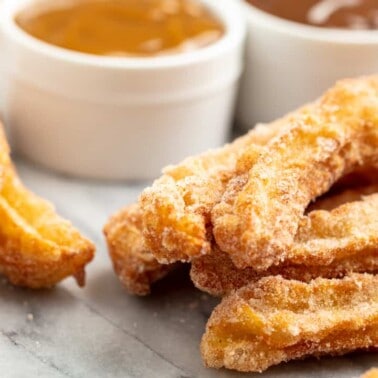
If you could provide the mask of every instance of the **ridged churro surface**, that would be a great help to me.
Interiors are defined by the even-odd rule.
[[[121,282],[130,293],[141,296],[150,294],[152,284],[162,278],[175,268],[176,265],[166,265],[160,264],[146,247],[142,233],[142,223],[141,212],[138,205],[134,204],[123,209],[110,218],[104,229],[104,233],[107,241],[109,253],[112,260],[114,269]]]
[[[143,233],[147,245],[158,260],[165,263],[179,261],[190,261],[192,257],[209,253],[211,249],[211,235],[209,235],[210,215],[213,206],[220,200],[229,180],[240,171],[248,170],[253,162],[258,156],[263,146],[283,130],[285,121],[280,120],[269,125],[260,125],[246,135],[223,147],[185,160],[181,164],[165,168],[163,176],[154,182],[152,186],[144,190],[140,198],[139,204],[143,214]],[[248,157],[239,162],[239,157],[245,151]]]
[[[309,283],[286,280],[280,277],[269,277],[249,286],[244,287],[222,301],[212,314],[207,326],[201,345],[202,355],[207,366],[217,368],[225,367],[245,372],[260,372],[281,362],[310,356],[333,355],[340,355],[356,350],[367,349],[378,346],[378,276],[353,274],[343,279],[330,280],[319,278]]]
[[[270,141],[248,173],[239,174],[230,181],[221,201],[213,208],[212,215],[213,232],[217,243],[222,250],[229,253],[235,265],[241,268],[252,266],[257,269],[265,269],[284,260],[291,249],[302,217],[308,205],[319,196],[328,191],[335,182],[347,173],[365,166],[374,166],[378,159],[378,77],[371,77],[340,81],[318,101],[310,106],[306,113],[298,112],[288,119],[290,127],[277,137]]]
[[[12,284],[33,288],[41,288],[50,287],[72,274],[80,285],[84,284],[85,275],[84,266],[91,261],[94,255],[94,245],[80,234],[70,223],[57,215],[53,206],[48,202],[27,190],[20,181],[13,167],[9,156],[9,152],[4,133],[0,129],[0,220],[0,273],[4,274]]]

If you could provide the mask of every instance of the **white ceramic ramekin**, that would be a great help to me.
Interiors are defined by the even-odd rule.
[[[378,31],[365,31],[328,29],[304,25],[278,18],[262,11],[244,2],[243,6],[247,19],[247,42],[245,72],[241,82],[241,90],[237,110],[237,121],[245,130],[252,127],[259,121],[269,121],[284,114],[309,101],[314,99],[338,79],[365,74],[378,73]]]
[[[202,0],[220,19],[226,27],[225,36],[208,47],[191,52],[152,58],[120,58],[89,55],[58,48],[35,39],[19,28],[14,21],[14,16],[22,9],[33,4],[37,0],[5,0],[0,13],[0,21],[7,63],[7,88],[5,102],[5,117],[11,132],[11,139],[16,151],[36,162],[64,173],[93,178],[110,179],[148,179],[158,175],[163,166],[204,150],[218,146],[224,142],[227,136],[232,117],[238,80],[242,69],[245,26],[238,1],[222,0]]]

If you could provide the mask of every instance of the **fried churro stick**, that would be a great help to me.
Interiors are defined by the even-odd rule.
[[[329,91],[304,114],[300,113],[290,118],[290,129],[271,141],[248,173],[244,173],[231,180],[221,202],[214,207],[212,214],[213,231],[216,241],[220,248],[228,253],[237,267],[242,268],[250,266],[263,270],[284,260],[291,250],[301,217],[310,202],[327,191],[340,177],[362,166],[376,166],[378,158],[378,75],[374,77],[342,81]]]
[[[127,207],[111,217],[104,229],[110,255],[113,263],[114,269],[119,278],[129,293],[142,296],[150,294],[152,284],[164,277],[178,265],[176,264],[164,265],[159,263],[147,248],[145,244],[141,229],[142,223],[141,212],[138,205],[134,204]]]
[[[329,264],[340,259],[347,258],[354,255],[361,255],[370,251],[376,250],[378,245],[378,219],[377,215],[378,209],[378,194],[376,193],[365,197],[360,201],[347,203],[336,208],[329,212],[322,210],[314,211],[301,219],[295,240],[294,245],[286,255],[285,261],[289,261],[296,264],[314,265]]]
[[[365,273],[378,274],[378,249],[367,250],[363,253],[336,260],[327,265],[318,265],[290,264],[290,262],[269,268],[265,271],[257,271],[252,268],[238,269],[233,263],[227,253],[222,252],[215,247],[213,253],[208,255],[202,256],[192,260],[190,274],[192,280],[195,286],[200,290],[217,297],[222,297],[242,287],[257,281],[268,276],[275,276],[279,275],[287,279],[292,279],[307,282],[318,277],[327,278],[341,278],[350,273]]]
[[[166,168],[162,177],[155,181],[153,185],[142,193],[139,203],[143,213],[143,233],[148,247],[159,261],[165,263],[179,261],[190,261],[192,257],[208,253],[212,250],[208,229],[210,221],[210,213],[215,203],[220,200],[229,180],[236,175],[239,169],[249,169],[251,162],[246,159],[241,163],[249,167],[238,165],[238,160],[243,151],[248,150],[249,159],[254,159],[259,153],[261,147],[278,134],[286,123],[282,119],[269,125],[260,125],[246,135],[219,149],[210,151],[198,156],[192,157],[185,160],[179,165]]]
[[[281,275],[286,278],[307,281],[317,277],[333,278],[341,277],[350,272],[371,273],[378,273],[378,194],[363,195],[378,191],[376,184],[365,188],[347,190],[337,195],[316,202],[314,206],[321,209],[332,209],[331,211],[321,210],[314,210],[303,218],[291,253],[286,260],[277,265],[262,271],[258,271],[253,268],[238,269],[227,254],[215,247],[212,254],[192,260],[191,277],[197,288],[216,296],[222,296],[251,282],[255,282],[263,277],[273,275]]]
[[[353,274],[342,279],[331,280],[319,278],[309,283],[286,280],[279,276],[265,278],[257,283],[242,288],[223,300],[221,304],[215,309],[208,323],[201,344],[202,356],[207,366],[217,368],[225,367],[245,372],[261,372],[272,366],[282,362],[311,356],[332,355],[340,355],[356,350],[378,347],[378,276]]]
[[[25,189],[18,178],[11,163],[9,156],[9,151],[3,131],[0,129],[0,172],[1,177],[0,190],[0,273],[4,274],[12,284],[33,288],[43,288],[52,286],[68,276],[74,275],[79,285],[84,285],[85,275],[84,268],[86,264],[92,260],[94,253],[94,245],[79,234],[69,222],[59,217],[51,204]]]
[[[212,246],[212,253],[192,260],[191,276],[194,283],[198,288],[215,296],[222,296],[249,283],[254,282],[265,276],[279,274],[287,278],[308,281],[319,276],[330,278],[343,276],[349,272],[378,272],[378,249],[373,248],[357,251],[355,256],[348,256],[344,259],[337,259],[328,265],[321,264],[310,266],[302,264],[290,264],[290,262],[271,268],[266,271],[258,272],[252,268],[237,269],[226,253],[220,251],[216,246]],[[136,295],[146,295],[150,293],[152,284],[165,276],[177,266],[177,264],[164,265],[159,263],[145,245],[142,233],[142,221],[140,208],[136,204],[125,208],[113,216],[105,227],[104,231],[108,244],[110,254],[116,274],[129,292]],[[319,200],[315,204],[317,208],[329,210],[349,202],[361,200],[364,195],[378,191],[378,186],[372,185],[363,188],[348,190],[333,196]],[[356,226],[363,230],[368,229],[371,223],[370,219],[366,217],[367,226],[356,217]],[[344,212],[339,212],[330,217],[335,221],[336,217],[341,217]],[[358,208],[359,204],[349,205],[357,208],[357,212],[364,210]],[[366,206],[370,207],[370,197]],[[376,211],[373,206],[371,212]],[[344,213],[349,211],[345,208]]]

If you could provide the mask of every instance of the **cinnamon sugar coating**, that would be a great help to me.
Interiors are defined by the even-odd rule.
[[[342,279],[331,280],[319,278],[309,283],[304,283],[292,280],[286,280],[279,276],[265,278],[257,283],[242,288],[224,299],[211,316],[201,343],[201,351],[206,366],[216,368],[224,367],[245,372],[261,372],[272,366],[282,362],[311,356],[332,355],[341,355],[352,351],[378,347],[378,276],[353,274]]]
[[[278,134],[284,130],[285,120],[280,120],[268,125],[259,125],[254,129],[244,136],[221,148],[206,152],[201,155],[188,158],[178,165],[165,168],[162,177],[155,181],[152,186],[144,190],[140,198],[139,203],[143,216],[143,233],[147,246],[158,260],[163,263],[169,263],[177,261],[190,261],[193,257],[210,253],[211,249],[210,213],[214,205],[220,200],[229,180],[242,171],[247,170],[260,153],[261,147]],[[248,158],[238,161],[242,153],[248,151]]]
[[[310,106],[305,113],[299,112],[290,117],[288,129],[267,144],[249,171],[236,176],[230,181],[221,201],[215,205],[212,211],[213,232],[217,243],[222,250],[229,253],[235,265],[240,268],[252,266],[256,269],[266,269],[285,260],[294,242],[302,216],[309,203],[329,190],[334,183],[344,175],[363,166],[376,166],[378,158],[378,77],[372,77],[340,81],[319,100]]]
[[[48,202],[27,190],[20,181],[10,159],[8,146],[2,129],[0,128],[0,262],[0,273],[6,276],[12,284],[32,288],[47,288],[53,286],[66,277],[73,275],[76,279],[79,285],[84,285],[85,279],[85,265],[91,261],[94,255],[94,245],[80,234],[70,223],[57,215],[53,206]]]
[[[114,269],[118,277],[129,293],[136,295],[142,296],[150,294],[151,290],[151,285],[164,277],[178,265],[176,264],[165,265],[159,263],[147,248],[142,235],[142,223],[141,212],[138,205],[134,204],[127,207],[121,210],[110,218],[107,224],[104,228],[104,233],[107,241],[109,253],[112,260]]]
[[[351,272],[370,273],[378,273],[378,192],[376,184],[362,188],[349,190],[318,201],[313,205],[315,209],[302,218],[291,252],[287,254],[287,258],[279,264],[264,270],[257,270],[250,267],[239,269],[232,262],[228,254],[215,247],[212,254],[196,258],[192,262],[191,277],[197,288],[216,296],[223,296],[236,289],[267,276],[280,275],[288,279],[308,281],[317,277],[333,278],[342,277]]]

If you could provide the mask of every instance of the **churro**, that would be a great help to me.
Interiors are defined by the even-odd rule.
[[[309,283],[304,283],[292,280],[286,280],[279,276],[265,278],[257,283],[244,287],[224,299],[214,311],[208,323],[201,345],[202,356],[207,366],[217,368],[223,367],[245,372],[261,372],[281,362],[310,356],[333,355],[340,355],[356,350],[368,349],[378,346],[378,276],[353,274],[342,279],[330,280],[319,278]]]
[[[331,89],[304,114],[300,112],[294,115],[288,120],[290,127],[283,133],[269,143],[249,172],[238,175],[230,181],[221,201],[213,208],[212,215],[213,232],[217,243],[222,250],[229,253],[235,265],[241,269],[250,266],[263,270],[286,259],[292,248],[301,218],[310,202],[329,190],[334,183],[344,175],[363,166],[375,166],[378,158],[378,77],[342,81]]]
[[[159,263],[147,248],[142,235],[142,223],[141,212],[137,204],[133,204],[123,209],[109,219],[108,223],[104,228],[104,232],[107,241],[109,253],[112,260],[114,269],[117,275],[130,294],[143,296],[151,293],[151,285],[165,276],[177,266],[177,264],[164,265]]]
[[[3,131],[0,128],[0,217],[1,221],[0,228],[0,273],[6,276],[12,284],[33,288],[40,288],[51,287],[68,276],[73,275],[76,279],[79,285],[84,285],[85,275],[84,268],[87,263],[91,261],[94,255],[94,245],[80,234],[70,223],[57,215],[52,205],[24,188],[13,167],[9,155],[9,151]]]

